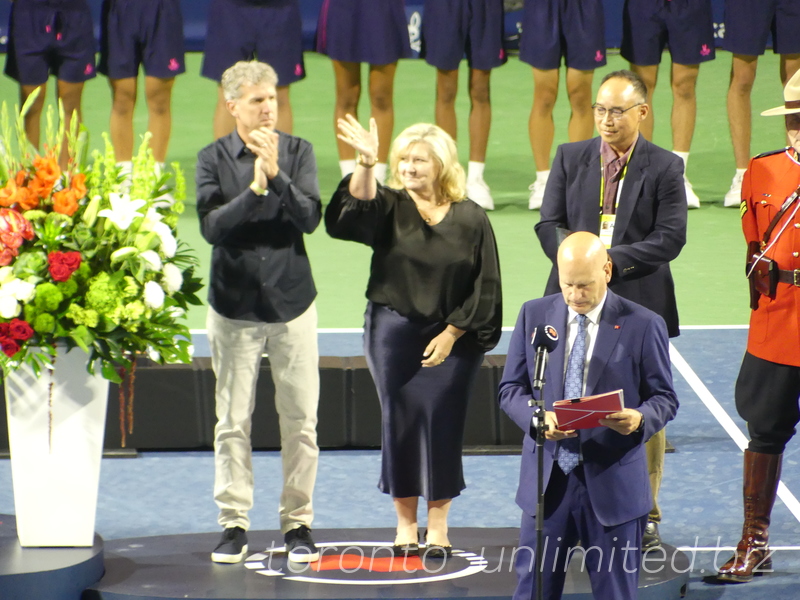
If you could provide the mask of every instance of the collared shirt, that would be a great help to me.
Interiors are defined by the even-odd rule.
[[[231,319],[273,323],[290,321],[303,313],[315,299],[316,291],[302,234],[314,232],[321,218],[321,207],[315,158],[311,144],[305,140],[279,132],[279,174],[268,182],[267,196],[259,196],[249,188],[253,180],[255,157],[246,147],[236,131],[199,151],[197,167],[197,209],[203,237],[213,245],[208,302],[220,314]]]
[[[586,383],[588,370],[597,336],[599,321],[607,295],[607,291],[600,303],[586,314],[587,319],[586,326],[586,354],[584,366],[583,381],[583,385],[581,395],[585,396]],[[569,356],[573,345],[577,337],[578,329],[577,317],[578,313],[568,306],[567,334],[564,365],[565,373],[569,360]]]
[[[621,189],[628,161],[638,139],[638,133],[627,152],[621,156],[617,156],[617,154],[606,141],[601,140],[600,148],[602,171],[602,183],[603,197],[602,214],[615,214],[619,196]]]

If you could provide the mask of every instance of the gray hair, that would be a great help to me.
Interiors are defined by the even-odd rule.
[[[278,77],[274,69],[266,63],[254,60],[252,61],[239,61],[225,71],[222,76],[221,81],[221,86],[226,101],[234,101],[240,98],[242,93],[241,88],[245,85],[256,85],[264,83],[271,86],[277,86],[278,82]]]

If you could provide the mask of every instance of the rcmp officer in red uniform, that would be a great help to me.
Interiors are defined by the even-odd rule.
[[[751,283],[752,308],[747,348],[736,384],[735,393],[737,411],[747,422],[750,441],[744,456],[744,521],[742,537],[733,556],[718,572],[718,579],[727,582],[746,582],[771,568],[771,551],[768,547],[768,527],[780,476],[782,454],[800,418],[800,267],[800,70],[787,83],[784,91],[785,105],[765,111],[762,115],[784,115],[789,146],[781,150],[759,155],[751,160],[743,179],[741,208],[743,231],[749,247],[748,260]]]

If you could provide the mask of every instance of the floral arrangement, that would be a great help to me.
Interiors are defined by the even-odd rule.
[[[38,373],[53,366],[56,346],[79,347],[88,354],[87,369],[92,373],[98,364],[103,377],[121,384],[128,377],[130,403],[120,415],[132,417],[132,387],[136,356],[145,354],[158,363],[190,362],[190,335],[183,318],[189,304],[202,304],[196,295],[202,285],[194,273],[196,258],[176,236],[177,221],[184,208],[185,180],[177,163],[172,165],[173,175],[161,172],[148,147],[148,134],[143,140],[130,175],[121,174],[107,135],[104,152],[95,151],[87,161],[87,132],[76,125],[68,132],[54,125],[53,109],[47,112],[46,140],[41,155],[34,150],[24,134],[23,117],[35,95],[31,96],[13,123],[4,104],[0,113],[0,349],[0,365],[5,373],[26,363]],[[67,144],[68,165],[62,171],[58,162],[62,144]]]

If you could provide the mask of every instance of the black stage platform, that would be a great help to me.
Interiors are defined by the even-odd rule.
[[[82,592],[89,586],[98,582],[103,575],[103,540],[96,534],[92,548],[24,548],[20,546],[17,536],[15,517],[7,515],[0,515],[0,600],[80,600]]]
[[[210,562],[210,553],[219,539],[219,533],[137,538],[107,541],[105,545],[105,577],[84,593],[82,600],[240,599],[244,600],[285,599],[325,600],[383,598],[509,599],[515,589],[515,573],[510,561],[517,544],[518,529],[451,528],[450,535],[456,549],[453,556],[443,561],[421,557],[391,558],[387,545],[394,538],[394,529],[314,530],[314,537],[323,555],[319,562],[309,565],[287,562],[283,548],[281,534],[276,531],[248,531],[250,553],[245,562],[235,565],[221,565]],[[646,565],[648,573],[641,573],[639,600],[679,599],[689,578],[690,564],[687,556],[667,545],[663,552],[650,552]],[[591,600],[588,574],[581,571],[581,555],[577,554],[571,563],[564,598]]]

